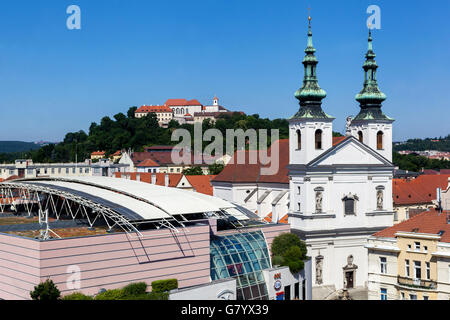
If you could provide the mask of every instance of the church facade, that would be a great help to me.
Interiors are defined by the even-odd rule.
[[[295,94],[300,106],[298,112],[289,119],[289,140],[279,140],[280,150],[280,168],[276,175],[265,177],[259,174],[260,167],[253,165],[229,165],[213,180],[214,194],[243,206],[265,219],[269,216],[273,222],[279,222],[287,212],[291,231],[306,242],[312,265],[313,299],[323,299],[342,288],[367,288],[368,270],[368,254],[366,247],[368,236],[393,225],[394,215],[392,193],[392,183],[394,167],[392,163],[392,124],[394,120],[382,112],[382,103],[387,97],[379,90],[376,75],[377,67],[370,31],[364,70],[364,81],[363,88],[356,98],[360,105],[360,112],[354,119],[347,117],[346,137],[333,137],[333,123],[335,118],[325,112],[321,104],[327,93],[319,86],[317,74],[317,60],[312,40],[311,21],[309,17],[308,41],[303,61],[304,75],[303,85]]]

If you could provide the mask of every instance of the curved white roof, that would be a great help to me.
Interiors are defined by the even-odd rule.
[[[101,202],[114,210],[114,205],[132,211],[130,215],[136,214],[145,220],[166,218],[175,215],[186,215],[198,213],[225,211],[239,220],[244,220],[249,218],[237,210],[234,204],[219,198],[181,189],[160,186],[134,180],[104,177],[78,177],[74,178],[43,178],[16,180],[11,182],[23,183],[54,188],[68,192],[75,193],[83,197],[83,195],[93,197],[95,201]]]

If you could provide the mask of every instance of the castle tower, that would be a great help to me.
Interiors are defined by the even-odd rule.
[[[372,37],[370,27],[369,27],[368,50],[365,56],[366,60],[363,65],[364,73],[364,85],[362,91],[355,96],[360,105],[360,112],[352,121],[349,127],[350,133],[362,142],[380,154],[392,163],[392,124],[394,120],[383,113],[381,109],[383,100],[386,100],[386,95],[378,89],[377,78],[377,70],[378,66],[375,60],[376,56],[372,47]]]
[[[299,111],[289,120],[290,160],[290,164],[306,164],[328,149],[332,147],[332,122],[334,118],[325,113],[321,108],[322,101],[326,96],[326,92],[319,87],[316,68],[317,68],[318,61],[315,55],[315,49],[312,41],[311,18],[309,15],[309,26],[306,54],[302,62],[304,66],[304,76],[303,85],[300,89],[296,91],[295,96],[299,101],[300,107]]]

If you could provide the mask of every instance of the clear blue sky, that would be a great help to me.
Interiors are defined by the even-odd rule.
[[[102,116],[128,111],[129,106],[147,104],[163,104],[167,98],[195,98],[207,104],[215,94],[221,99],[221,104],[232,109],[271,118],[288,118],[297,111],[298,105],[293,93],[301,86],[303,71],[301,63],[306,45],[307,9],[311,5],[314,43],[317,50],[319,84],[329,93],[323,104],[324,111],[336,117],[333,129],[343,132],[346,115],[356,115],[359,109],[354,97],[362,88],[363,80],[362,66],[367,46],[366,8],[372,3],[381,7],[381,30],[374,30],[374,48],[379,66],[378,78],[380,88],[388,97],[383,108],[385,113],[394,118],[394,140],[450,134],[450,80],[450,31],[448,19],[450,0],[418,1],[376,1],[354,0],[339,1],[299,0],[291,1],[215,0],[168,1],[126,0],[56,0],[36,1],[10,0],[2,2],[0,14],[0,107],[1,113],[0,140],[62,140],[67,131],[87,130],[91,122],[99,122]],[[66,29],[66,8],[71,4],[80,5],[82,12],[82,30]]]

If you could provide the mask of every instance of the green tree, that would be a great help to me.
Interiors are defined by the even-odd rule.
[[[209,174],[212,175],[217,175],[221,172],[222,172],[224,168],[224,164],[219,163],[215,163],[208,166]]]
[[[201,167],[195,166],[183,170],[183,175],[203,175],[203,171],[202,171]]]
[[[48,279],[44,282],[41,282],[39,285],[35,286],[33,291],[30,292],[30,295],[33,300],[57,300],[59,299],[61,295],[59,290],[53,282],[52,280]]]
[[[274,238],[271,246],[272,254],[272,264],[275,265],[289,266],[291,273],[296,273],[300,271],[304,268],[304,261],[308,259],[307,255],[306,257],[307,251],[306,244],[301,240],[295,234],[289,233],[283,233],[278,236]]]

